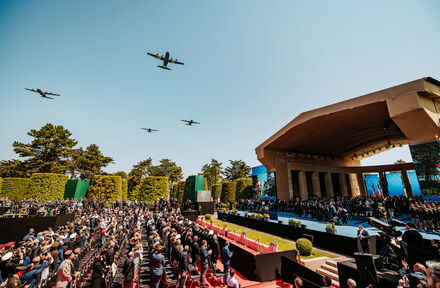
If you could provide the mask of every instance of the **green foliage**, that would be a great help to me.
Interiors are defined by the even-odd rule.
[[[205,177],[204,180],[204,186],[203,190],[207,191],[208,189],[207,179]]]
[[[310,256],[312,252],[313,248],[311,241],[305,238],[298,238],[300,239],[296,240],[296,248],[299,252],[301,256]]]
[[[222,190],[222,185],[221,183],[217,183],[212,186],[212,196],[214,201],[220,198]]]
[[[180,203],[183,203],[184,201],[185,183],[185,181],[179,181],[177,184],[176,197]]]
[[[30,171],[34,172],[51,173],[64,173],[68,171],[69,159],[72,153],[72,148],[78,144],[76,140],[70,138],[72,134],[61,125],[55,126],[49,123],[37,130],[32,129],[31,131],[26,134],[34,138],[31,143],[27,144],[16,141],[13,144],[14,150],[20,157],[24,157]]]
[[[87,196],[87,198],[104,199],[107,201],[111,202],[122,199],[122,180],[120,176],[100,175],[94,175],[91,180],[91,182]]]
[[[1,194],[1,189],[3,180],[0,176],[0,196]]]
[[[0,177],[6,178],[7,177],[30,177],[31,175],[30,171],[29,170],[29,165],[27,162],[15,159],[11,159],[13,160],[6,160],[0,161]]]
[[[136,191],[135,187],[140,185],[144,177],[148,176],[148,170],[149,168],[152,164],[152,160],[153,159],[149,158],[148,159],[141,161],[134,165],[127,177],[128,189],[129,193],[133,196]],[[134,199],[129,199],[132,200],[136,200]]]
[[[229,181],[234,181],[237,179],[242,178],[246,178],[251,176],[251,167],[247,165],[244,161],[240,160],[229,160],[230,162],[230,166],[226,167],[224,173],[226,177]]]
[[[221,202],[224,203],[234,203],[235,201],[236,182],[224,182],[222,185]]]
[[[66,184],[69,178],[68,176],[63,174],[45,173],[34,173],[30,179],[30,184],[24,198],[31,199],[38,199],[44,201],[54,201],[58,199],[63,199],[65,190]]]
[[[182,179],[183,177],[182,172],[182,168],[176,165],[176,163],[168,159],[161,159],[159,165],[155,166],[150,166],[148,170],[149,177],[150,176],[158,176],[167,177],[169,181],[170,184],[176,183]]]
[[[118,171],[112,174],[115,176],[120,176],[121,178],[126,180],[128,175],[127,174],[125,171]]]
[[[99,175],[103,174],[102,168],[113,162],[113,158],[104,156],[96,144],[92,144],[85,149],[79,148],[72,152],[72,159],[70,167],[70,172],[73,178],[78,173],[80,179],[90,179],[94,175]]]
[[[134,188],[128,190],[128,197],[127,195],[128,200],[134,201],[138,199],[139,190],[140,186],[137,186],[133,187]]]
[[[211,214],[206,214],[205,216],[205,220],[211,220],[212,217]]]
[[[213,185],[216,183],[220,182],[222,180],[223,170],[221,166],[223,164],[214,159],[212,159],[210,164],[204,164],[201,170],[202,171],[201,175],[203,175],[207,182],[208,189],[204,189],[207,190],[213,190]],[[219,193],[218,196],[220,195]]]
[[[156,176],[150,176],[143,179],[139,192],[138,199],[143,200],[150,201],[154,201],[159,198],[163,198],[164,199],[168,198],[169,194],[168,185],[168,177]]]
[[[27,192],[29,186],[30,180],[29,178],[28,178],[9,177],[11,178],[4,178],[2,183],[1,192],[1,196],[4,197],[8,197],[9,199],[20,200],[24,199]]]
[[[122,180],[121,184],[122,184],[121,188],[122,190],[121,194],[122,196],[122,200],[127,200],[128,196],[128,187],[127,180],[123,179]]]
[[[177,198],[178,183],[174,183],[176,184],[173,184],[170,192],[170,197],[173,198]]]
[[[240,178],[235,181],[237,182],[236,189],[236,198],[237,200],[242,199],[251,199],[252,197],[253,192],[252,189],[252,178]]]

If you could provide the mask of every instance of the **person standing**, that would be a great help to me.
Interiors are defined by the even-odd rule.
[[[202,240],[202,246],[200,250],[201,252],[201,272],[200,285],[202,288],[206,287],[205,285],[205,281],[206,275],[208,268],[209,258],[212,252],[210,249],[208,252],[207,242],[206,240]]]
[[[165,257],[161,254],[162,252],[162,247],[159,243],[159,245],[156,245],[156,251],[152,256],[151,263],[151,267],[152,273],[151,271],[152,280],[151,287],[158,288],[159,288],[160,284],[160,282],[162,279],[164,271],[165,261]]]
[[[359,228],[357,232],[357,237],[359,238],[363,253],[369,253],[369,235],[368,231],[364,229],[363,225],[359,225]]]
[[[181,245],[179,248],[180,255],[179,256],[178,270],[180,278],[179,281],[179,288],[183,288],[186,281],[187,276],[189,268],[188,267],[189,263],[189,259],[188,254],[189,247],[187,246],[184,247],[184,249]]]
[[[71,260],[72,260],[74,256],[71,250],[69,250],[64,253],[65,256],[64,259],[59,266],[57,275],[56,288],[63,288],[67,287],[70,282],[74,280],[75,275],[74,272],[74,268],[73,264]]]
[[[124,263],[122,273],[124,276],[124,282],[123,286],[125,287],[129,287],[134,277],[134,263],[133,259],[134,255],[134,252],[130,251],[132,252],[129,252],[128,256]]]
[[[224,269],[223,271],[224,275],[224,283],[226,283],[227,278],[230,265],[230,261],[232,257],[233,253],[229,251],[229,241],[226,241],[224,246],[221,251],[221,259]]]

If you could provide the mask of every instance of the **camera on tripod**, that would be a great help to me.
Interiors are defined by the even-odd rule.
[[[402,232],[395,229],[396,226],[403,227],[406,225],[404,222],[394,219],[391,220],[391,224],[386,223],[380,220],[373,217],[368,217],[368,224],[382,231],[385,235],[393,238],[402,236]]]

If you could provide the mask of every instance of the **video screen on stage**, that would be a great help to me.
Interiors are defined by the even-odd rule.
[[[423,195],[438,195],[440,191],[440,141],[435,141],[427,143],[415,145],[409,145],[410,150],[413,161],[417,175],[418,181]]]
[[[378,173],[372,173],[364,174],[364,179],[367,192],[368,196],[379,197],[383,197],[384,184],[386,185],[388,192],[390,196],[408,196],[408,194],[403,183],[402,176],[400,172],[386,172],[386,181],[381,182],[380,178]],[[421,190],[418,182],[417,175],[415,171],[408,171],[408,178],[410,182],[411,188],[414,196],[417,196],[421,194]]]
[[[264,165],[260,165],[252,168],[252,174],[253,190],[255,197],[259,198],[266,197],[272,198],[276,198],[277,195],[276,190],[276,183],[275,172],[268,172]]]

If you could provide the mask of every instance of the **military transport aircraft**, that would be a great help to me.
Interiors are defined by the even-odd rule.
[[[191,126],[194,124],[199,124],[201,123],[191,120],[181,120],[181,121],[186,123],[186,125]]]
[[[148,133],[157,132],[160,131],[155,129],[149,128],[141,128],[141,129],[146,131]]]
[[[147,54],[158,59],[163,61],[163,65],[157,65],[157,67],[168,70],[172,70],[166,66],[168,65],[166,64],[170,63],[184,65],[184,63],[180,62],[176,59],[174,59],[170,58],[170,53],[167,51],[165,55],[166,56],[159,56],[159,54],[154,54],[147,52]]]
[[[53,96],[60,96],[60,94],[50,93],[52,92],[43,91],[39,88],[35,89],[37,90],[33,89],[25,88],[25,90],[26,90],[38,93],[42,96],[41,97],[49,99],[55,99],[51,97],[48,97],[48,95]]]

